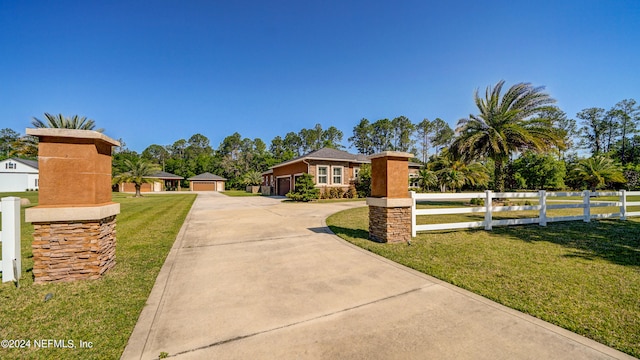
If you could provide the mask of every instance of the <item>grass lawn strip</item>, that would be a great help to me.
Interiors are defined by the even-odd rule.
[[[497,227],[492,231],[477,230],[419,233],[410,246],[403,244],[379,244],[368,240],[368,209],[364,207],[340,212],[328,218],[327,223],[336,234],[354,244],[399,263],[466,289],[517,310],[524,312],[640,358],[640,218],[632,218],[628,221],[612,220],[601,220],[585,223],[578,221],[554,223],[544,227],[536,225]],[[432,216],[430,222],[443,222],[436,216]]]
[[[228,190],[221,192],[221,193],[227,196],[236,197],[258,196],[262,196],[261,193],[253,193],[242,190]]]
[[[22,231],[23,274],[19,290],[11,282],[0,285],[0,335],[0,339],[17,339],[32,340],[31,348],[19,349],[0,349],[0,358],[49,359],[114,359],[120,357],[164,261],[196,196],[195,194],[165,195],[149,195],[142,198],[134,198],[128,194],[113,194],[113,200],[121,204],[121,214],[117,216],[117,234],[116,267],[99,280],[52,284],[34,285],[31,271],[33,264],[31,246],[33,226],[23,222]],[[73,340],[76,348],[34,348],[33,339]],[[1,193],[0,197],[17,196],[29,198],[33,206],[37,204],[37,193],[25,193],[13,194]],[[78,348],[80,340],[92,342],[93,348]],[[53,294],[53,298],[45,303],[44,298],[47,293]]]

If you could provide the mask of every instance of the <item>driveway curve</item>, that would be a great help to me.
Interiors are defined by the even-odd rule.
[[[123,354],[122,359],[157,359],[162,352],[179,359],[540,359],[631,359],[633,358],[603,345],[402,266],[348,244],[331,233],[324,222],[327,216],[343,209],[364,206],[364,202],[321,204],[284,203],[277,199],[262,197],[229,197],[215,193],[200,193],[196,200],[157,279],[152,292]]]

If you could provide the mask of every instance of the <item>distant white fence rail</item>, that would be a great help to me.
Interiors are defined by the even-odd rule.
[[[6,197],[1,199],[1,204],[0,208],[2,223],[2,228],[0,232],[0,242],[2,242],[2,257],[0,260],[0,269],[2,273],[2,282],[17,281],[21,276],[21,232],[20,209],[20,198],[16,197]]]
[[[427,231],[483,227],[487,230],[491,230],[493,226],[503,226],[529,224],[538,224],[544,227],[550,222],[583,220],[588,223],[591,219],[610,218],[619,217],[622,221],[631,216],[640,216],[640,211],[628,212],[627,208],[631,206],[640,206],[640,202],[627,202],[627,196],[640,196],[640,191],[591,192],[587,190],[580,192],[547,192],[543,190],[536,192],[512,192],[496,193],[488,190],[483,193],[421,193],[411,192],[413,202],[412,209],[412,236],[415,237],[418,231]],[[417,225],[417,216],[425,215],[465,214],[466,213],[484,213],[484,221],[464,222]],[[417,209],[417,202],[421,200],[425,201],[442,200],[469,199],[484,199],[484,206],[456,208]],[[538,217],[498,220],[493,220],[493,213],[507,211],[539,211]],[[538,199],[538,205],[511,206],[493,206],[492,203],[495,198],[502,199]],[[547,211],[557,209],[571,209],[579,208],[583,210],[581,215],[569,216],[547,217]],[[578,197],[582,198],[582,203],[566,204],[548,204],[548,197]],[[591,214],[591,207],[619,207],[619,212],[615,213]],[[597,197],[608,196],[619,196],[619,201],[592,201],[593,196]]]

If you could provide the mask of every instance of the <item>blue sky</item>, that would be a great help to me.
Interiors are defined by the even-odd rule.
[[[473,92],[504,79],[508,86],[521,81],[544,86],[570,118],[585,107],[609,107],[626,98],[640,99],[640,0],[517,1],[161,1],[31,1],[1,0],[0,5],[0,128],[8,127],[23,133],[33,117],[43,118],[43,112],[83,115],[93,119],[111,137],[124,139],[129,148],[140,152],[150,144],[166,145],[199,132],[209,138],[215,149],[224,138],[236,131],[249,138],[261,137],[268,145],[273,137],[321,123],[324,127],[335,126],[344,132],[344,146],[358,121],[364,117],[372,121],[405,115],[414,122],[441,117],[454,128],[457,120],[474,112]]]

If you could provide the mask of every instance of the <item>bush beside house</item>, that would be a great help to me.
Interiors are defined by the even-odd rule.
[[[307,202],[313,200],[318,199],[320,193],[319,189],[315,187],[313,176],[309,174],[303,174],[296,178],[295,189],[286,194],[288,198],[294,201],[300,201]]]

